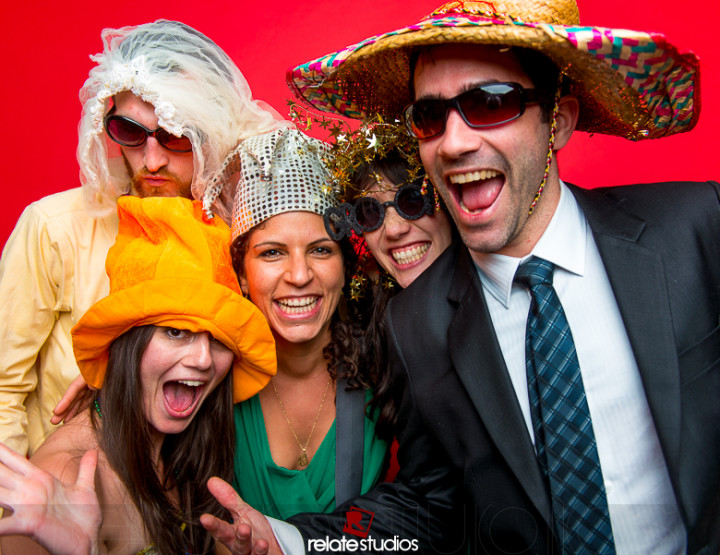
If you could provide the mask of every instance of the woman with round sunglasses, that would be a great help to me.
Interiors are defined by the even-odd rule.
[[[252,396],[265,386],[276,369],[273,337],[261,312],[241,295],[227,249],[231,233],[220,217],[207,221],[199,203],[179,198],[149,198],[123,197],[118,201],[119,229],[117,240],[108,255],[107,267],[111,282],[110,294],[93,305],[73,329],[74,352],[84,379],[96,388],[92,405],[55,431],[29,461],[0,444],[0,504],[14,513],[0,520],[0,535],[19,534],[32,537],[3,537],[3,553],[39,553],[39,543],[52,554],[101,553],[137,555],[217,552],[214,539],[199,522],[203,514],[226,518],[225,509],[206,485],[212,476],[231,479],[233,471],[233,404]]]
[[[396,412],[390,389],[390,376],[387,370],[387,354],[384,315],[388,301],[401,288],[407,287],[442,254],[455,238],[455,228],[444,211],[439,197],[426,179],[419,161],[417,141],[410,137],[398,123],[387,123],[378,117],[364,123],[345,140],[335,142],[328,164],[344,201],[339,207],[327,209],[324,223],[330,236],[338,240],[346,236],[355,239],[355,248],[361,255],[360,270],[351,279],[351,296],[371,303],[371,313],[364,328],[362,353],[365,358],[363,364],[369,367],[381,369],[374,387],[374,402],[381,410],[376,431],[384,437],[393,437]],[[392,460],[387,477],[391,479],[398,468]]]
[[[351,202],[355,221],[374,259],[403,288],[408,286],[452,243],[453,227],[447,215],[443,210],[431,184],[421,175],[408,183],[408,164],[406,159],[396,148],[387,153],[384,158],[373,160],[360,166],[351,178],[348,192],[355,197]]]
[[[365,122],[357,129],[333,145],[333,155],[328,162],[334,179],[341,192],[343,203],[339,208],[329,210],[325,217],[327,230],[335,238],[357,235],[361,237],[360,252],[369,250],[380,271],[404,288],[410,285],[450,244],[454,237],[454,226],[444,210],[441,199],[427,178],[419,160],[417,139],[410,137],[401,122],[387,123],[379,116]],[[356,284],[359,293],[363,280],[359,279]],[[376,272],[370,268],[370,275]]]

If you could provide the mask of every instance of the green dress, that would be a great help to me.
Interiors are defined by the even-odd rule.
[[[236,428],[235,487],[244,501],[264,514],[282,520],[302,512],[329,512],[335,509],[335,454],[336,442],[334,422],[308,466],[302,470],[294,470],[281,467],[275,464],[271,456],[260,402],[257,395],[244,402],[235,405],[234,414]],[[380,479],[387,454],[387,443],[375,436],[373,421],[366,416],[364,428],[364,445],[362,493],[367,491]],[[369,391],[366,397],[370,398]]]

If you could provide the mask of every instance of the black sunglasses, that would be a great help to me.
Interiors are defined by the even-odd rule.
[[[386,208],[392,206],[400,217],[409,220],[415,220],[426,214],[433,214],[433,206],[429,195],[423,194],[420,186],[412,183],[401,186],[397,191],[392,201],[381,202],[371,196],[363,196],[353,202],[353,215],[359,229],[363,232],[370,232],[376,230],[383,224]]]
[[[161,127],[154,130],[150,130],[139,123],[129,118],[118,115],[110,114],[105,117],[104,125],[107,135],[114,141],[122,146],[133,147],[137,147],[143,145],[147,140],[148,136],[153,136],[161,146],[173,152],[186,153],[192,151],[192,144],[189,138],[185,136],[178,137],[169,132]]]
[[[474,88],[449,99],[433,98],[420,100],[410,104],[403,110],[403,118],[409,134],[419,139],[428,139],[444,133],[448,111],[454,107],[467,125],[472,128],[482,128],[500,125],[518,118],[523,114],[527,105],[549,102],[546,98],[542,98],[535,89],[527,89],[517,83],[488,83]]]

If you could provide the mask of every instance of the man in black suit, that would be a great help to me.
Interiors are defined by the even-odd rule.
[[[387,320],[397,413],[400,472],[394,484],[383,484],[330,515],[299,515],[290,520],[302,534],[308,552],[329,551],[341,537],[347,511],[373,513],[369,537],[416,539],[419,551],[445,553],[454,551],[480,553],[718,553],[720,538],[720,183],[671,183],[585,190],[561,182],[554,156],[576,129],[640,139],[690,130],[698,118],[695,57],[679,53],[660,36],[579,26],[574,0],[458,2],[447,4],[419,24],[340,51],[290,71],[289,81],[314,107],[350,114],[402,112],[409,131],[419,139],[421,160],[456,224],[462,239],[389,305]]]

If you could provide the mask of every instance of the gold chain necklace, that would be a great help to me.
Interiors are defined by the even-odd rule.
[[[307,454],[307,449],[318,421],[333,377],[330,377],[327,384],[325,392],[322,399],[308,438],[304,447],[301,443],[293,427],[287,414],[276,387],[274,381],[271,381],[272,386],[279,403],[281,410],[290,429],[295,439],[301,450],[301,453],[296,462],[298,467],[305,467],[309,465],[310,460]]]

